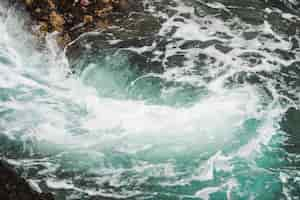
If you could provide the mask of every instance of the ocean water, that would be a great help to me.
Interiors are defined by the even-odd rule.
[[[0,156],[22,170],[22,174],[33,184],[45,191],[52,191],[58,200],[115,199],[151,199],[155,200],[226,199],[238,200],[255,199],[263,200],[300,199],[300,161],[299,112],[300,56],[299,40],[300,18],[297,1],[269,1],[249,0],[243,1],[221,0],[212,1],[198,0],[145,1],[144,5],[147,12],[160,19],[161,27],[157,33],[146,39],[147,43],[137,46],[132,44],[93,49],[93,40],[88,43],[82,40],[83,47],[75,62],[69,62],[65,55],[68,49],[62,50],[57,47],[51,34],[47,38],[46,47],[42,48],[31,34],[23,28],[27,17],[13,8],[7,9],[2,4],[0,16]],[[124,42],[115,38],[110,42],[116,44]]]

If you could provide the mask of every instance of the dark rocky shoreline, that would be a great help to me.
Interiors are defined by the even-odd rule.
[[[45,36],[49,33],[57,32],[57,41],[62,48],[67,46],[66,53],[71,68],[74,64],[74,74],[81,70],[79,62],[83,62],[82,66],[97,59],[94,54],[104,56],[113,52],[124,53],[128,57],[129,63],[141,73],[145,70],[150,71],[161,72],[164,70],[161,63],[165,57],[165,62],[167,67],[182,66],[186,54],[180,52],[169,57],[163,54],[160,55],[160,59],[154,62],[151,59],[155,50],[165,53],[166,44],[170,44],[176,46],[176,40],[171,37],[157,35],[161,25],[159,17],[152,17],[150,13],[144,12],[139,0],[114,1],[106,0],[91,0],[87,1],[73,0],[6,0],[20,5],[30,15],[31,19],[28,27],[36,27],[34,34],[43,41]],[[34,189],[26,179],[26,176],[11,165],[5,161],[0,159],[0,200],[46,200],[63,199],[58,192],[46,193],[47,189],[44,190],[43,185],[40,185],[44,193]],[[287,112],[287,119],[282,122],[282,126],[285,131],[291,133],[287,141],[287,145],[286,149],[290,152],[295,153],[300,147],[298,129],[299,122],[296,120],[300,118],[298,110],[292,109]],[[246,23],[257,24],[263,23],[262,9],[243,9],[234,6],[237,2],[227,0],[229,6],[232,12],[224,13],[224,17],[232,17],[237,16]],[[225,54],[233,49],[227,39],[227,43],[216,40],[199,41],[197,40],[185,41],[179,46],[183,49],[191,49],[193,46],[199,49],[204,49],[210,47],[214,47]],[[296,35],[296,25],[280,18],[279,14],[274,12],[267,17],[274,29],[290,35]],[[241,76],[242,81],[255,83],[260,81],[260,77],[264,77],[273,76],[270,74],[255,74],[244,79],[244,74],[236,74],[238,80]],[[216,62],[218,60],[208,54],[199,54],[197,58],[199,68],[207,62]],[[253,54],[242,54],[237,59],[244,58],[245,62],[255,62],[261,60],[260,54]],[[244,32],[245,42],[253,40],[258,35],[272,37],[272,35],[261,35],[264,33],[254,32]],[[286,60],[294,60],[293,51],[279,51],[282,49],[276,49],[273,55],[286,55]],[[12,153],[3,148],[4,156],[10,158],[21,148],[14,148],[11,142],[7,142],[8,146]],[[127,49],[132,47],[141,48],[145,46],[150,46],[155,43],[156,46],[151,50],[140,53],[133,52]],[[95,31],[101,34],[86,34],[80,38],[82,34],[91,31]],[[299,72],[296,61],[293,68],[296,74]],[[297,39],[291,50],[299,48]],[[216,13],[221,12],[216,8],[206,12]],[[272,0],[268,2],[275,7],[280,7]],[[296,79],[286,80],[293,84],[298,83]],[[89,198],[103,200],[105,197],[93,197]],[[82,55],[90,59],[81,59]],[[76,42],[70,44],[69,42],[76,40]],[[189,86],[182,85],[184,89]],[[182,20],[184,19],[178,18],[174,20]],[[286,74],[291,71],[290,67]],[[281,20],[275,20],[276,17]],[[3,143],[4,139],[0,137]],[[262,3],[261,8],[265,5]]]
[[[141,1],[131,0],[18,0],[15,2],[24,7],[26,11],[31,16],[31,25],[36,27],[32,33],[38,36],[41,40],[49,33],[57,32],[57,41],[59,45],[63,47],[68,43],[72,41],[85,32],[96,31],[102,31],[119,24],[118,22],[126,17],[130,13],[134,11],[142,11],[142,6]]]
[[[46,193],[35,191],[25,179],[21,177],[19,173],[10,164],[3,160],[0,160],[0,199],[3,200],[54,200],[54,196],[50,193]]]
[[[47,34],[56,32],[56,39],[59,46],[63,48],[70,42],[74,40],[84,33],[92,31],[102,32],[103,34],[96,38],[91,38],[102,48],[108,48],[102,43],[108,40],[105,36],[112,35],[117,38],[125,41],[131,38],[127,35],[133,35],[136,37],[147,37],[159,29],[159,22],[149,15],[143,12],[141,1],[131,0],[88,0],[83,1],[71,0],[7,0],[3,5],[8,8],[13,7],[17,10],[24,13],[25,15],[29,15],[30,19],[24,28],[30,31],[43,43]],[[0,159],[0,200],[54,200],[56,199],[52,193],[47,193],[40,191],[36,191],[31,185],[14,166],[8,163],[4,158]],[[69,60],[72,60],[72,56],[76,55],[84,50],[80,42],[74,44],[67,52]],[[123,26],[126,31],[120,31]],[[99,37],[104,39],[100,43]]]

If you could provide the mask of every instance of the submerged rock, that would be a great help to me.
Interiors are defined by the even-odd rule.
[[[15,169],[6,162],[2,160],[0,160],[0,199],[3,200],[54,200],[53,194],[49,193],[40,193],[40,191],[35,191],[33,187],[23,178],[19,176]]]
[[[66,52],[67,56],[70,60],[72,65],[72,61],[77,59],[84,53],[91,54],[96,53],[100,50],[107,49],[117,49],[136,48],[140,48],[144,46],[151,46],[155,40],[159,40],[159,36],[157,34],[161,27],[161,20],[153,16],[149,13],[143,12],[135,12],[127,16],[118,15],[116,14],[111,17],[114,22],[114,26],[110,26],[106,23],[98,24],[99,27],[103,26],[101,33],[85,34],[83,35],[77,40],[68,46]]]
[[[290,108],[285,114],[283,119],[281,122],[281,126],[282,130],[286,132],[286,140],[284,144],[285,149],[290,153],[299,153],[300,149],[300,110],[295,108]]]

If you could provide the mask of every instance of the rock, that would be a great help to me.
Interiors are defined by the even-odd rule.
[[[63,32],[64,28],[65,21],[64,18],[55,11],[52,11],[50,15],[50,23],[52,26],[53,30],[59,32]]]
[[[3,200],[54,200],[54,196],[50,193],[40,193],[37,191],[35,191],[25,179],[19,176],[16,170],[6,162],[4,160],[0,160],[0,199]]]
[[[79,37],[83,33],[101,29],[105,29],[111,25],[115,25],[118,20],[117,18],[125,18],[132,11],[137,11],[138,8],[142,8],[142,2],[135,0],[15,0],[23,3],[30,14],[34,23],[40,27],[38,30],[42,33],[33,33],[39,36],[45,36],[45,33],[58,32],[62,34],[59,38],[59,43],[67,44],[67,41],[72,41]],[[114,13],[122,13],[116,18]],[[66,41],[61,41],[65,39],[69,39]]]
[[[106,15],[112,11],[113,9],[113,7],[111,6],[109,6],[100,10],[96,10],[95,12],[96,16],[101,17],[105,16]]]
[[[130,6],[129,2],[127,1],[129,0],[120,0],[118,5],[116,6],[121,10],[125,11],[129,10]]]
[[[295,108],[292,108],[288,109],[284,116],[282,121],[280,122],[281,128],[286,134],[286,140],[283,145],[286,150],[290,153],[294,153],[298,154],[300,150],[300,110]]]
[[[25,2],[27,6],[31,6],[33,2],[33,0],[25,0]]]
[[[39,22],[39,31],[42,33],[47,33],[49,31],[48,24],[45,22]]]
[[[161,25],[160,20],[151,15],[146,13],[134,13],[129,17],[113,16],[113,22],[114,27],[110,26],[110,21],[105,19],[96,22],[96,27],[102,30],[101,34],[96,34],[86,35],[82,37],[75,42],[68,46],[66,50],[67,55],[70,60],[75,59],[79,57],[81,53],[85,52],[86,44],[88,44],[88,47],[92,49],[100,49],[121,48],[138,47],[147,45],[151,45],[155,39],[155,35],[160,31]],[[119,41],[116,43],[110,43],[110,40]]]
[[[56,39],[58,46],[63,48],[64,47],[70,42],[72,41],[70,35],[67,33],[66,33],[62,35],[58,35],[56,38]]]
[[[90,1],[88,0],[81,0],[80,3],[81,6],[86,6],[90,5]]]
[[[108,28],[109,26],[109,22],[106,20],[100,20],[96,23],[96,27],[103,30]]]
[[[50,9],[56,9],[56,5],[54,4],[52,0],[48,0],[48,4]],[[31,0],[31,1],[32,1],[33,0]]]
[[[43,40],[46,36],[49,31],[49,28],[47,23],[45,22],[39,22],[39,23],[37,27],[37,32],[36,30],[35,35],[40,39],[38,40]]]
[[[85,24],[90,23],[94,22],[93,21],[93,16],[89,15],[85,15],[83,20]]]

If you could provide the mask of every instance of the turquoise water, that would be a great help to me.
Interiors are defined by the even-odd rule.
[[[300,199],[299,151],[297,131],[298,117],[299,49],[296,45],[299,40],[299,18],[293,4],[277,4],[258,1],[246,1],[242,3],[222,0],[212,2],[191,0],[166,2],[158,1],[145,1],[146,10],[161,19],[161,29],[152,38],[152,46],[113,46],[91,52],[91,45],[82,40],[83,47],[77,60],[70,65],[63,52],[56,47],[51,34],[47,39],[47,47],[40,49],[32,36],[21,28],[26,18],[12,9],[8,11],[1,10],[0,31],[2,35],[0,39],[0,155],[22,170],[24,176],[44,190],[54,192],[57,199],[153,199],[157,200],[174,199],[264,199]],[[290,29],[285,30],[282,24],[296,28],[296,33],[292,34]],[[256,13],[248,15],[251,10]]]

